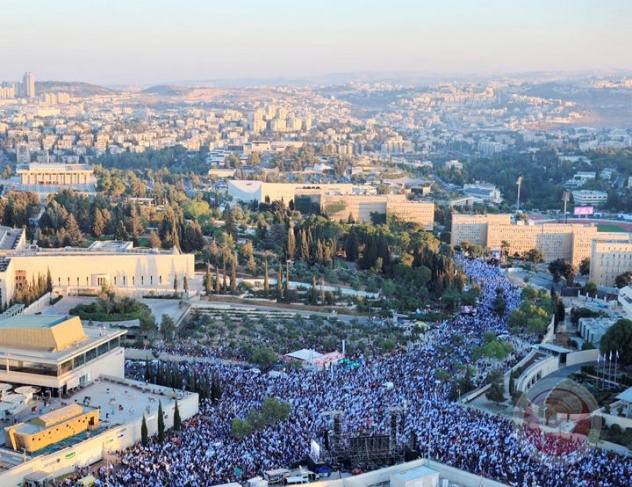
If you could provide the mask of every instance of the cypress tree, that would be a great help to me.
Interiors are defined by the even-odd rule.
[[[267,260],[266,258],[264,265],[264,284],[263,282],[264,291],[267,293],[269,290],[269,284],[268,265]]]
[[[158,429],[158,440],[160,443],[164,442],[165,436],[165,427],[163,411],[162,404],[159,400],[158,415],[157,423]]]
[[[148,429],[147,427],[145,415],[143,414],[142,418],[141,429],[141,442],[143,446],[147,446],[149,440],[148,435]]]
[[[177,400],[176,400],[175,404],[174,415],[174,421],[173,426],[174,430],[178,431],[181,430],[182,424],[181,416],[180,415],[179,408]]]
[[[296,252],[296,242],[293,228],[291,226],[288,230],[287,245],[287,259],[293,259]]]

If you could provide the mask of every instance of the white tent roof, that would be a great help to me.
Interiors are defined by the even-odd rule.
[[[314,350],[310,349],[301,349],[300,351],[293,352],[286,354],[286,356],[295,359],[302,361],[309,361],[322,355]]]

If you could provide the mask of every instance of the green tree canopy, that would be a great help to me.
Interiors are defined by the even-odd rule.
[[[605,333],[600,343],[600,350],[607,358],[612,354],[613,359],[618,354],[618,359],[621,366],[627,366],[632,365],[632,320],[626,319],[620,319]]]

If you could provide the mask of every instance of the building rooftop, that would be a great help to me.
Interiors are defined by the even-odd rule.
[[[301,350],[293,352],[286,354],[286,356],[295,359],[303,361],[310,361],[323,355],[311,349],[301,349]]]
[[[632,387],[623,392],[616,396],[617,399],[630,403],[632,403]]]
[[[41,416],[52,418],[66,407],[72,406],[75,411],[77,406],[84,409],[100,408],[100,431],[138,420],[144,414],[148,419],[157,414],[159,402],[162,402],[163,408],[172,401],[180,400],[194,393],[179,391],[174,391],[170,388],[145,383],[129,379],[101,376],[89,385],[79,390],[67,398],[62,399],[54,398],[47,400],[47,406],[43,405],[42,397],[35,401],[35,412],[30,407],[16,415],[17,420],[26,424]],[[82,433],[45,448],[26,457],[32,457],[50,453],[75,445],[86,439],[87,433]],[[8,448],[0,446],[0,471],[23,462],[24,456]]]
[[[0,348],[14,348],[55,352],[60,352],[75,344],[84,341],[89,337],[84,333],[81,321],[78,317],[35,315],[20,315],[0,321]]]
[[[0,322],[0,355],[14,360],[24,359],[29,360],[35,359],[40,363],[49,363],[56,364],[81,354],[98,345],[105,344],[115,338],[125,334],[126,330],[98,327],[84,327],[78,316],[66,317],[50,315],[19,315]]]
[[[31,435],[50,428],[54,426],[86,413],[96,408],[77,403],[73,403],[66,406],[50,411],[21,424],[17,425],[16,431],[18,434]]]
[[[20,239],[22,235],[23,229],[16,229],[4,226],[0,226],[0,250],[15,250],[20,243]]]

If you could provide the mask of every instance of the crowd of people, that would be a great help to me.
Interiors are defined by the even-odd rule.
[[[484,380],[487,364],[472,362],[471,347],[480,343],[485,332],[492,331],[498,335],[508,335],[506,317],[493,312],[493,302],[500,288],[510,311],[520,304],[520,291],[510,284],[499,269],[482,261],[458,258],[465,271],[482,289],[476,315],[459,315],[433,328],[419,346],[385,356],[366,356],[359,368],[336,367],[328,372],[294,370],[277,377],[254,373],[242,365],[234,365],[221,361],[171,364],[180,368],[183,376],[192,368],[210,378],[218,373],[223,385],[221,401],[201,401],[199,414],[185,422],[183,432],[171,434],[163,444],[155,441],[146,446],[138,444],[118,454],[121,465],[110,477],[109,484],[124,486],[189,486],[223,484],[260,475],[266,470],[288,466],[308,456],[311,438],[322,439],[323,432],[332,429],[332,411],[341,411],[342,437],[389,433],[391,408],[405,408],[405,428],[397,433],[402,443],[416,437],[418,454],[514,486],[580,487],[595,486],[606,487],[629,486],[632,478],[632,459],[606,450],[587,448],[585,442],[551,448],[560,439],[537,430],[519,429],[509,420],[448,400],[451,384],[437,379],[436,369],[441,368],[456,376],[463,373],[463,364],[475,365],[479,370],[479,384]],[[231,420],[259,407],[267,396],[291,402],[291,413],[287,420],[270,425],[240,439],[231,437]],[[454,341],[458,334],[461,338],[457,347]],[[510,360],[520,359],[517,351]]]

